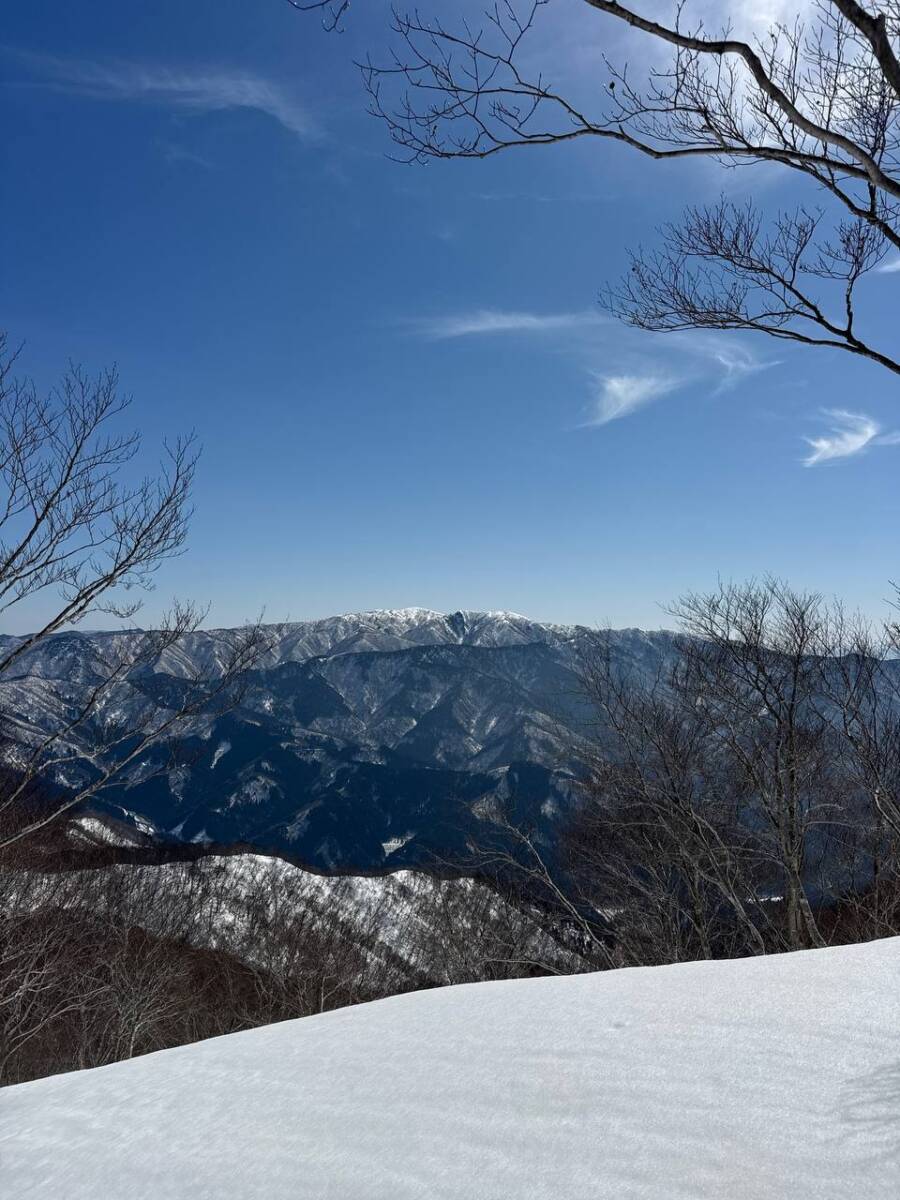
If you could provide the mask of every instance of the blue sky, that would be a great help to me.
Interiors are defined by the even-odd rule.
[[[880,614],[898,565],[900,384],[883,370],[832,351],[802,351],[764,340],[707,335],[649,336],[611,324],[596,305],[600,286],[625,266],[625,251],[692,200],[761,189],[767,204],[793,203],[798,193],[779,175],[647,163],[616,147],[583,145],[416,168],[390,162],[385,131],[369,117],[353,60],[384,46],[387,5],[359,5],[343,34],[329,35],[280,0],[158,0],[152,5],[95,0],[87,7],[33,0],[6,13],[3,35],[2,311],[5,328],[26,344],[22,362],[43,386],[51,384],[71,357],[93,368],[116,360],[151,454],[162,438],[193,427],[204,445],[189,551],[161,573],[145,619],[175,594],[212,602],[211,623],[233,624],[258,613],[293,619],[374,607],[506,608],[544,619],[654,626],[667,623],[660,607],[684,590],[769,571]],[[560,0],[542,37],[558,72],[585,88],[605,40],[573,0]],[[864,285],[872,341],[896,345],[900,273],[884,272]]]

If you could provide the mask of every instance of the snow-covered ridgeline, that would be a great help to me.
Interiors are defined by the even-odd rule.
[[[383,652],[430,645],[509,646],[528,644],[568,644],[586,632],[584,627],[535,621],[523,615],[503,610],[442,613],[426,608],[412,607],[361,612],[269,626],[271,645],[262,665],[269,666],[289,662],[301,662],[323,655],[378,651]],[[109,655],[135,638],[133,632],[99,632],[74,630],[52,636],[18,662],[15,674],[58,678],[76,673],[89,679],[94,665],[93,654]],[[215,667],[223,661],[234,630],[212,628],[187,635],[164,653],[156,668],[177,676]],[[639,630],[621,630],[619,636],[636,644],[645,639],[668,638],[667,634],[645,633]],[[0,644],[14,644],[21,639],[0,636]]]
[[[178,730],[187,766],[170,771],[168,744],[153,745],[129,767],[117,790],[97,798],[96,806],[131,823],[188,841],[249,842],[266,850],[275,848],[327,869],[421,865],[433,855],[456,855],[479,824],[463,809],[486,798],[498,803],[515,793],[529,819],[541,824],[568,807],[575,745],[585,732],[578,699],[577,654],[588,632],[577,627],[542,624],[513,613],[396,609],[271,627],[272,647],[250,678],[238,710],[223,716],[194,718]],[[54,635],[17,661],[14,676],[0,680],[0,704],[16,718],[23,746],[38,744],[52,731],[62,732],[68,761],[51,772],[54,785],[75,789],[91,779],[107,736],[144,719],[150,705],[178,704],[183,679],[217,670],[234,631],[204,630],[184,637],[160,657],[153,674],[139,672],[118,684],[85,723],[70,723],[119,642],[135,634],[71,632]],[[624,671],[653,677],[673,648],[670,635],[622,631],[615,638]]]
[[[428,982],[452,983],[481,977],[480,955],[508,955],[512,962],[542,964],[547,970],[568,972],[585,968],[583,962],[553,939],[526,905],[515,907],[482,883],[467,877],[445,880],[409,869],[376,876],[328,876],[311,872],[277,857],[244,853],[206,856],[196,861],[149,865],[118,865],[63,876],[48,876],[46,889],[28,877],[29,903],[86,903],[79,883],[85,881],[93,908],[103,907],[107,893],[115,906],[127,895],[134,924],[170,936],[173,911],[179,915],[178,933],[197,946],[224,950],[251,964],[259,963],[260,918],[287,929],[297,920],[310,930],[328,931],[364,949],[368,957],[393,966],[396,988]],[[76,826],[97,842],[116,842],[115,832],[95,818],[81,818]]]

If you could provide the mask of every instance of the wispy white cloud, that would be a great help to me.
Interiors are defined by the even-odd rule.
[[[308,110],[286,85],[250,72],[219,67],[177,68],[123,61],[103,63],[38,55],[19,55],[32,72],[52,86],[100,100],[153,102],[195,112],[208,112],[247,109],[264,113],[294,135],[307,140],[320,136],[320,128]]]
[[[804,439],[812,450],[803,461],[804,466],[811,467],[827,461],[854,456],[865,451],[873,444],[891,445],[900,442],[900,434],[894,433],[882,434],[881,427],[874,419],[864,414],[841,409],[825,409],[822,414],[832,423],[829,432],[818,437]]]
[[[701,395],[718,395],[737,387],[747,379],[776,365],[776,361],[758,357],[749,347],[717,335],[673,337],[640,334],[640,354],[626,351],[627,334],[617,326],[615,342],[608,338],[604,351],[605,357],[624,365],[611,372],[608,366],[590,371],[594,395],[588,425],[601,425],[630,414],[650,403],[690,385]],[[661,351],[664,343],[668,352]]]
[[[474,193],[472,198],[483,202],[508,204],[520,202],[542,204],[573,205],[612,203],[618,198],[610,191],[587,191],[577,192],[569,190],[564,190],[555,195],[546,193],[523,191],[498,191]]]
[[[405,326],[420,336],[435,341],[504,335],[535,335],[546,339],[542,344],[581,362],[589,385],[587,416],[579,422],[580,427],[603,425],[634,412],[648,404],[690,384],[702,395],[715,395],[733,389],[751,377],[778,364],[775,360],[762,358],[748,345],[722,334],[660,335],[635,332],[613,321],[597,309],[542,313],[528,310],[481,308],[433,317],[407,319]]]
[[[464,313],[415,320],[413,324],[416,330],[424,336],[438,340],[493,334],[559,332],[603,324],[605,320],[600,313],[589,310],[563,313],[539,313],[490,309],[480,309]]]
[[[169,165],[188,164],[205,168],[212,168],[214,164],[207,158],[177,143],[161,142],[160,149],[163,157]]]
[[[484,202],[509,204],[521,201],[539,203],[554,203],[554,197],[541,193],[533,193],[522,191],[514,192],[483,192],[475,193],[473,198]]]
[[[900,256],[883,263],[876,268],[876,272],[888,274],[900,272]]]
[[[705,364],[705,373],[711,372],[718,376],[714,391],[719,393],[731,390],[749,378],[779,365],[780,360],[760,357],[747,342],[739,341],[724,334],[692,332],[683,334],[671,335],[685,354],[698,359]]]
[[[601,425],[625,416],[675,390],[681,385],[682,381],[677,376],[657,374],[640,375],[632,374],[604,375],[598,372],[595,376],[597,391],[593,412],[586,424]]]

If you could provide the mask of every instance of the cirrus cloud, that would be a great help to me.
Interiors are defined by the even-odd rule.
[[[804,441],[811,447],[811,451],[803,461],[803,466],[810,467],[832,460],[851,457],[864,452],[872,445],[894,445],[900,443],[900,432],[883,433],[880,424],[868,415],[843,409],[823,409],[823,415],[832,423],[828,433],[815,437],[805,437]]]
[[[466,312],[413,320],[412,324],[420,334],[438,340],[493,334],[533,332],[561,332],[605,323],[601,314],[590,310],[558,313],[543,313],[490,309],[477,309]]]
[[[581,428],[601,426],[628,415],[665,396],[691,385],[715,396],[737,387],[758,373],[778,364],[775,360],[761,359],[747,346],[713,333],[702,336],[635,334],[594,308],[557,312],[539,312],[517,309],[476,308],[424,318],[408,318],[401,323],[418,336],[434,341],[478,339],[500,336],[540,337],[543,345],[583,363],[590,395],[585,417],[576,425]],[[661,337],[665,336],[666,352],[661,351]]]
[[[16,52],[16,57],[46,86],[98,100],[113,101],[143,101],[200,113],[245,109],[265,114],[295,136],[308,140],[321,136],[320,126],[296,95],[284,84],[249,71],[221,67],[172,67],[120,60],[100,62]]]
[[[682,382],[678,377],[658,374],[637,375],[631,374],[604,375],[596,372],[597,393],[593,414],[586,423],[590,425],[603,425],[630,414],[680,387]]]

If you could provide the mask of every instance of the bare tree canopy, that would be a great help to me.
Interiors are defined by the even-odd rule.
[[[194,605],[176,603],[154,631],[137,630],[131,623],[141,608],[140,593],[150,588],[157,568],[182,551],[187,534],[197,453],[192,436],[168,445],[158,475],[133,478],[132,465],[142,446],[139,434],[115,431],[130,401],[121,394],[115,369],[92,376],[72,365],[57,388],[44,397],[31,381],[14,375],[16,357],[0,335],[0,611],[8,618],[22,605],[47,614],[33,633],[0,641],[0,709],[7,767],[0,788],[0,849],[46,827],[58,815],[110,787],[154,743],[171,740],[201,714],[232,705],[238,698],[241,678],[257,659],[265,640],[259,624],[226,635],[214,676],[186,680],[182,694],[170,705],[159,705],[149,697],[122,718],[115,706],[132,672],[151,668],[165,650],[196,629],[207,613]],[[90,686],[79,694],[48,685],[44,701],[55,716],[49,733],[38,733],[16,709],[16,677],[28,673],[30,657],[47,639],[94,614],[126,623],[120,635],[109,638],[93,663]],[[96,748],[89,772],[69,770],[84,761],[77,739],[89,727]],[[48,801],[46,790],[34,789],[39,777],[62,783],[63,793]]]
[[[33,381],[13,377],[16,355],[8,351],[5,337],[0,336],[0,485],[3,489],[0,523],[0,612],[8,613],[13,607],[50,590],[60,595],[62,603],[36,633],[14,645],[0,657],[0,673],[42,638],[95,611],[126,619],[137,612],[139,604],[122,596],[135,587],[148,587],[153,571],[164,561],[179,553],[184,545],[189,515],[188,502],[196,464],[193,438],[182,439],[168,448],[160,476],[129,484],[122,482],[123,470],[141,449],[139,435],[108,432],[130,404],[121,394],[115,369],[90,378],[81,367],[71,366],[61,383],[47,398],[39,395]]]
[[[587,909],[610,914],[620,961],[635,964],[760,953],[819,946],[851,936],[856,940],[896,933],[900,917],[900,674],[896,669],[896,630],[878,629],[814,594],[797,592],[778,580],[770,579],[684,596],[671,611],[682,631],[674,662],[648,680],[623,671],[600,633],[583,658],[582,685],[599,718],[595,748],[585,759],[583,800],[563,840],[570,859],[574,895],[581,895]]]
[[[371,111],[385,122],[402,161],[487,157],[509,148],[542,146],[584,139],[618,142],[656,160],[709,158],[729,167],[772,162],[803,176],[822,205],[772,213],[726,200],[693,208],[662,231],[655,249],[636,249],[624,280],[604,287],[603,303],[614,315],[639,328],[657,331],[691,329],[755,330],[780,339],[844,350],[900,374],[900,359],[892,347],[872,345],[857,325],[857,285],[900,241],[900,58],[900,5],[894,0],[864,6],[851,0],[819,0],[808,19],[777,25],[751,41],[735,36],[725,13],[721,32],[711,35],[686,0],[674,5],[668,22],[646,15],[651,4],[627,5],[605,0],[580,0],[596,15],[598,40],[614,32],[611,22],[625,24],[648,41],[639,74],[606,58],[589,105],[529,65],[540,38],[540,16],[555,0],[498,0],[475,26],[444,5],[433,15],[393,10],[394,46],[388,61],[361,64]],[[348,5],[323,5],[336,25]]]

